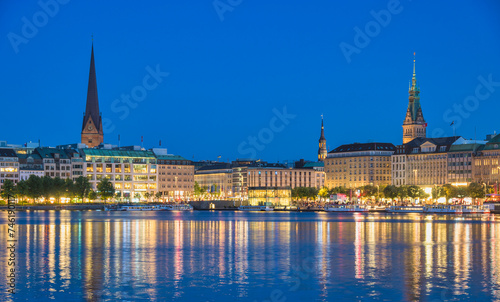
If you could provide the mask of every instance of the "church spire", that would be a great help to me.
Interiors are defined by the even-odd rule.
[[[103,136],[102,123],[101,116],[99,111],[99,107],[95,66],[93,44],[93,41],[92,43],[90,65],[87,95],[86,106],[84,117],[82,125],[82,143],[86,144],[90,147],[98,146],[103,140]]]
[[[324,128],[323,119],[323,115],[320,116],[322,116],[321,125],[321,131],[320,140],[326,140],[324,134]]]
[[[326,139],[324,135],[324,128],[323,119],[323,115],[320,116],[322,117],[321,124],[321,133],[319,141],[318,160],[321,161],[322,161],[326,158],[327,154],[326,143]]]

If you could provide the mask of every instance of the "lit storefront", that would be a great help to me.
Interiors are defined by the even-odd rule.
[[[285,206],[290,206],[291,202],[291,187],[248,187],[248,205],[256,206],[259,205]]]

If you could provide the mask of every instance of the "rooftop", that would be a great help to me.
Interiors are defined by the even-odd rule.
[[[137,158],[155,158],[154,153],[151,151],[143,151],[121,150],[117,150],[97,149],[81,149],[82,153],[86,156],[107,157],[114,157]]]
[[[4,148],[0,148],[0,157],[18,157],[14,149]]]
[[[383,143],[376,142],[372,143],[357,143],[342,145],[336,148],[329,152],[330,153],[356,152],[365,151],[395,151],[396,147],[391,143]]]

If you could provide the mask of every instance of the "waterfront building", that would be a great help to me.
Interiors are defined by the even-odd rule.
[[[19,177],[19,159],[16,153],[13,149],[9,148],[0,148],[0,191],[2,187],[5,180],[10,180],[17,184]]]
[[[409,143],[411,141],[416,138],[426,138],[426,130],[427,124],[424,119],[420,102],[420,87],[417,86],[417,83],[415,69],[415,57],[413,63],[413,74],[411,82],[409,89],[409,99],[407,111],[403,125],[403,144]]]
[[[392,165],[392,184],[397,186],[404,185],[416,185],[424,187],[428,189],[427,191],[435,185],[443,185],[448,183],[448,153],[453,144],[459,145],[466,142],[463,138],[456,136],[452,137],[432,138],[417,138],[406,144],[397,146],[396,151],[392,157],[391,161]]]
[[[486,144],[479,149],[473,161],[473,177],[475,182],[488,184],[489,185],[495,185],[497,186],[500,182],[500,135],[494,134],[492,135],[488,135]]]
[[[233,173],[232,172],[233,178],[232,182],[233,186],[233,193],[234,197],[241,199],[247,198],[248,196],[248,180],[247,176],[248,170],[248,165],[240,166],[237,164],[235,165],[234,165],[232,169]]]
[[[113,149],[80,149],[81,155],[85,161],[84,175],[88,178],[94,190],[97,190],[97,184],[104,178],[109,179],[113,184],[115,188],[117,196],[117,200],[130,201],[146,201],[145,192],[154,195],[157,191],[157,181],[158,177],[157,164],[157,159],[152,151],[144,151],[137,147],[133,148]]]
[[[195,172],[194,179],[197,184],[201,187],[207,187],[207,193],[219,193],[221,198],[233,197],[233,186],[232,182],[233,180],[233,171],[230,163],[220,163],[216,165],[210,165],[204,166],[200,168]]]
[[[485,147],[486,141],[466,140],[457,140],[450,148],[447,155],[447,183],[454,185],[467,185],[477,180],[474,176],[474,167],[473,163],[479,152]]]
[[[74,180],[84,175],[84,160],[79,151],[75,149],[68,148],[64,150],[70,160],[71,164],[71,178]]]
[[[312,168],[288,168],[281,164],[267,164],[265,165],[248,167],[248,184],[249,190],[251,187],[270,188],[284,188],[291,187],[289,188],[302,187],[314,187],[319,189],[324,186],[324,171],[318,171]]]
[[[326,187],[331,188],[337,187],[356,188],[367,185],[379,186],[383,185],[387,185],[391,183],[391,157],[394,153],[396,149],[394,145],[390,143],[353,143],[339,146],[328,153],[325,163],[326,180],[325,181]]]
[[[42,158],[37,154],[34,153],[30,154],[22,153],[17,153],[19,160],[19,180],[27,180],[32,174],[38,177],[42,177],[45,175],[45,171],[44,171]]]
[[[323,117],[322,115],[321,126],[321,132],[319,140],[318,159],[318,161],[324,161],[327,155],[326,139],[324,133]]]
[[[283,207],[291,205],[291,187],[250,187],[248,191],[248,202],[243,205],[260,206],[265,206],[263,205]]]
[[[71,160],[68,156],[64,150],[56,148],[44,147],[38,147],[32,152],[39,156],[42,160],[44,170],[46,176],[63,178],[61,179],[71,178]]]
[[[96,75],[94,57],[93,44],[92,44],[90,65],[88,86],[86,107],[83,119],[81,135],[81,143],[86,144],[90,149],[103,143],[103,135],[102,118],[99,109]]]
[[[161,192],[163,200],[177,200],[190,198],[192,196],[194,189],[194,166],[191,161],[177,155],[170,155],[166,154],[166,148],[164,153],[156,149],[152,149],[157,159],[158,171],[158,192]]]

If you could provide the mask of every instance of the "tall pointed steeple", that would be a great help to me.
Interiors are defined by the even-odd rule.
[[[88,145],[91,148],[99,145],[103,140],[102,119],[99,111],[99,107],[96,76],[94,56],[93,43],[92,41],[90,66],[89,75],[87,95],[86,105],[86,109],[84,115],[82,126],[81,138],[81,142]]]
[[[413,67],[413,73],[411,83],[409,89],[409,100],[408,107],[405,119],[403,125],[403,144],[407,143],[414,139],[418,137],[426,137],[426,130],[427,124],[424,119],[423,114],[420,103],[420,95],[419,97],[420,90],[417,84],[415,66],[415,54],[414,52]]]
[[[320,116],[322,116],[321,127],[321,133],[319,141],[318,160],[319,161],[323,161],[326,157],[327,156],[326,139],[324,135],[324,128],[323,119],[323,115]]]

